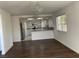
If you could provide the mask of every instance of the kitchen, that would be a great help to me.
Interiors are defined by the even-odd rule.
[[[54,26],[53,26],[53,19],[52,19],[52,16],[22,17],[20,18],[20,23],[22,23],[22,28],[21,28],[22,30],[21,30],[21,33],[23,36],[20,37],[24,37],[22,38],[23,39],[23,41],[27,41],[27,40],[51,39],[51,38],[54,38],[54,31],[53,30],[54,30]],[[20,26],[21,27],[21,26]],[[46,34],[47,34],[47,35]],[[49,34],[49,35],[48,34]],[[24,38],[24,39],[23,38]]]

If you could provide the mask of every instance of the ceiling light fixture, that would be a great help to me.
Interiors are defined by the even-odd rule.
[[[39,19],[44,19],[42,18],[36,18]]]
[[[35,15],[38,15],[42,13],[43,9],[39,3],[40,2],[35,2],[34,7],[34,11]]]
[[[36,11],[39,13],[43,12],[42,11],[42,9],[39,3],[37,3],[36,6]]]
[[[34,18],[27,18],[27,20],[34,20]]]
[[[34,5],[34,13],[33,18],[36,19],[43,19],[38,15],[42,15],[41,14],[43,10],[43,9],[40,4],[39,2],[35,2]]]

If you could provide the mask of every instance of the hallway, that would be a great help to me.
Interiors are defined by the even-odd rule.
[[[14,43],[14,45],[11,50],[9,50],[7,54],[4,56],[0,56],[1,57],[6,58],[4,57],[9,57],[7,58],[11,57],[16,58],[14,57],[18,58],[22,57],[22,58],[26,57],[27,58],[40,58],[38,57],[43,58],[68,58],[72,57],[70,58],[74,57],[77,58],[75,57],[79,57],[79,55],[74,52],[60,43],[54,39],[48,39],[44,40],[40,40],[30,41],[26,41]]]

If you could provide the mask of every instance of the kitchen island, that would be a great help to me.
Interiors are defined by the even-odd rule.
[[[49,39],[53,39],[54,37],[54,33],[53,29],[38,29],[36,30],[32,32],[31,31],[32,39],[32,40],[36,40]]]

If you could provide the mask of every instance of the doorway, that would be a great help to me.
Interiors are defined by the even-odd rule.
[[[24,40],[24,35],[22,25],[21,21],[20,23],[20,27],[21,33],[21,40]]]
[[[20,24],[21,36],[21,41],[24,41],[31,40],[31,32],[30,34],[28,27],[27,29],[27,24],[26,19],[22,18],[20,18]]]

